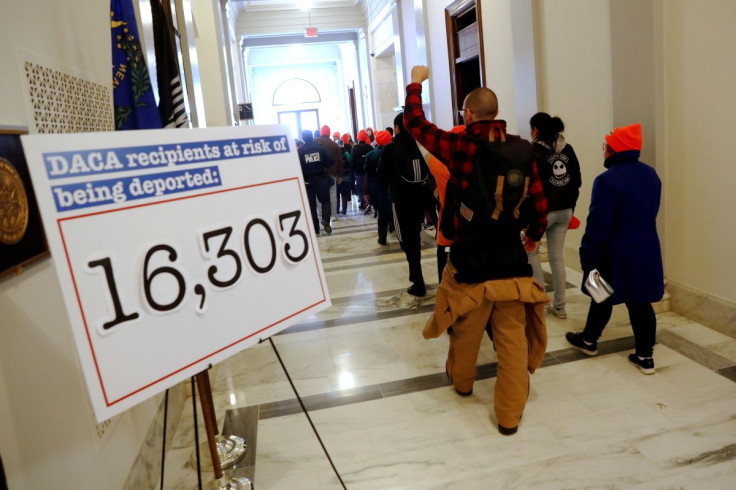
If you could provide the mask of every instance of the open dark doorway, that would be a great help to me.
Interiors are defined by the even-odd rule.
[[[348,87],[348,94],[350,114],[351,118],[352,136],[356,138],[358,130],[357,119],[358,121],[357,112],[357,107],[355,95],[355,90],[354,86]]]

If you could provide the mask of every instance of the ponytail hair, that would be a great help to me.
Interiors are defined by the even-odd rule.
[[[554,148],[554,146],[560,133],[564,132],[564,122],[557,116],[553,117],[544,112],[537,112],[530,120],[530,126],[537,129],[538,133],[537,139],[547,144],[550,148]]]

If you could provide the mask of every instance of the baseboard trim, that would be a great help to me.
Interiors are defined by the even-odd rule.
[[[736,339],[736,303],[725,300],[670,279],[667,285],[667,289],[671,297],[671,311]]]

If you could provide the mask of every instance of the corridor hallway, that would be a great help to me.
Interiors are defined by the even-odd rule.
[[[626,360],[634,344],[625,308],[618,306],[599,343],[599,356],[590,358],[570,347],[563,338],[566,331],[582,329],[589,299],[579,291],[580,273],[568,268],[567,320],[547,315],[549,342],[544,365],[532,376],[531,393],[518,434],[507,438],[498,433],[492,402],[497,357],[485,336],[478,359],[479,373],[472,397],[458,397],[444,374],[448,337],[425,341],[420,333],[432,309],[437,286],[435,248],[431,233],[424,232],[422,262],[429,295],[419,299],[406,294],[408,267],[393,233],[386,247],[376,244],[376,219],[352,212],[334,223],[333,235],[322,234],[318,240],[333,306],[271,339],[243,351],[217,366],[211,373],[218,424],[223,433],[243,436],[248,446],[246,457],[225,473],[251,477],[256,489],[342,489],[325,450],[348,490],[374,489],[653,488],[733,489],[736,482],[736,340],[671,312],[658,314],[658,343],[655,349],[656,375],[644,376]],[[197,472],[190,462],[194,446],[192,399],[188,400],[165,461],[164,489],[197,489]],[[306,407],[314,429],[300,407],[297,392]],[[200,444],[205,433],[198,405]],[[280,363],[277,352],[294,384],[295,393]],[[202,473],[203,484],[212,480],[212,473]]]

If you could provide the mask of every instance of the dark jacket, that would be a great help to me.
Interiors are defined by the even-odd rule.
[[[315,178],[326,175],[326,170],[334,166],[334,162],[332,158],[323,146],[313,141],[304,144],[299,148],[298,153],[305,182]]]
[[[579,195],[579,189],[582,184],[580,166],[573,147],[565,142],[564,136],[560,134],[553,148],[540,140],[535,140],[533,147],[540,177],[548,202],[548,211],[555,211],[574,208]]]
[[[363,190],[364,194],[370,195],[371,201],[378,199],[388,199],[388,185],[379,177],[378,172],[381,155],[385,146],[379,146],[366,155],[365,172],[366,177]]]
[[[584,235],[580,247],[580,258],[584,274],[583,283],[592,269],[597,268],[603,278],[611,284],[615,294],[608,300],[616,305],[624,302],[639,303],[649,303],[659,301],[664,294],[662,257],[656,225],[656,219],[660,205],[661,183],[654,169],[638,160],[640,151],[627,151],[614,154],[604,162],[606,170],[596,178],[593,184],[591,202]],[[583,284],[583,292],[587,293]]]
[[[351,149],[351,171],[353,175],[364,175],[365,171],[364,169],[365,161],[365,157],[369,152],[373,150],[372,146],[361,141]]]

